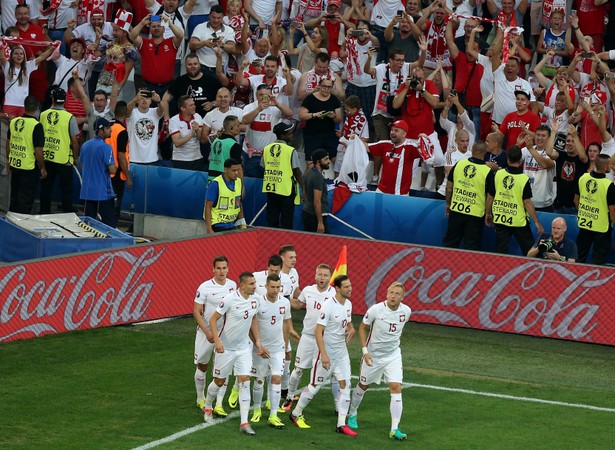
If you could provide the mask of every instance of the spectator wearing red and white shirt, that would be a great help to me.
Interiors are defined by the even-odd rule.
[[[427,53],[424,67],[428,69],[435,70],[438,65],[438,59],[441,58],[442,62],[442,66],[444,70],[452,70],[452,63],[450,53],[446,41],[447,16],[451,16],[452,12],[444,3],[438,2],[434,2],[423,10],[423,14],[417,23],[418,28],[422,30],[427,40]],[[428,20],[433,14],[433,21]]]
[[[292,118],[292,110],[287,106],[279,102],[272,96],[271,89],[266,85],[257,86],[256,96],[256,100],[244,107],[242,119],[242,124],[247,125],[243,147],[243,170],[244,176],[256,178],[263,178],[264,170],[260,163],[262,159],[262,154],[265,146],[278,139],[273,132],[273,127],[284,118]]]
[[[305,28],[312,29],[318,26],[326,28],[328,33],[328,50],[330,54],[336,54],[338,55],[345,38],[347,29],[353,28],[353,24],[345,19],[341,14],[342,3],[341,0],[328,0],[326,10],[318,17],[310,20],[305,24]]]
[[[584,35],[588,35],[592,37],[595,49],[599,52],[602,50],[604,40],[605,26],[604,20],[607,13],[610,1],[606,0],[574,0],[573,9],[576,9],[579,20],[579,28]]]
[[[343,105],[345,116],[344,122],[340,134],[340,138],[334,167],[334,171],[337,176],[341,168],[345,152],[350,139],[353,135],[367,144],[369,140],[369,132],[368,121],[363,111],[361,102],[358,96],[352,95],[345,100]]]
[[[380,181],[378,185],[377,192],[399,195],[408,195],[411,188],[413,172],[421,158],[419,151],[419,140],[407,139],[406,135],[409,129],[408,124],[402,120],[398,120],[392,123],[390,133],[390,140],[377,142],[369,145],[368,150],[374,157],[374,173],[377,175],[382,167],[382,172],[380,177]]]
[[[200,171],[204,171],[204,161],[200,149],[200,143],[207,141],[207,136],[203,131],[203,120],[200,115],[196,112],[196,106],[194,101],[191,97],[184,95],[179,98],[178,103],[180,112],[169,120],[169,131],[173,144],[173,154],[172,159],[173,167],[179,169]]]
[[[133,28],[129,36],[135,46],[139,51],[142,62],[142,73],[144,84],[144,88],[151,91],[155,91],[162,97],[173,79],[175,74],[175,63],[178,49],[183,44],[183,31],[164,16],[165,22],[161,22],[160,17],[156,20],[151,20],[152,16],[148,14],[138,25]],[[143,38],[140,36],[141,30],[146,26],[149,26],[152,38]],[[164,38],[164,27],[170,27],[174,34],[173,38]]]
[[[338,99],[343,100],[345,97],[342,81],[339,75],[334,72],[329,68],[331,57],[326,53],[322,52],[317,54],[314,68],[304,73],[301,78],[296,93],[298,101],[302,101],[316,89],[322,79],[329,79],[334,80],[332,94],[339,98]]]
[[[541,121],[538,115],[533,112],[529,109],[530,99],[530,92],[523,90],[515,90],[516,102],[516,111],[507,114],[499,127],[499,131],[506,137],[505,148],[507,149],[516,144],[520,134],[528,130],[533,133],[541,125]],[[494,131],[498,131],[497,127],[494,123]]]
[[[242,68],[237,75],[237,85],[241,87],[250,87],[254,98],[256,98],[256,91],[258,87],[264,84],[271,88],[272,96],[276,98],[282,94],[289,96],[293,94],[293,84],[290,72],[287,67],[283,72],[284,77],[278,76],[278,71],[279,67],[278,58],[270,55],[265,58],[264,63],[264,74],[260,75],[248,75],[246,71],[250,63],[247,59],[243,61]],[[288,98],[279,97],[278,100],[288,105]]]
[[[15,15],[17,21],[15,25],[19,32],[19,37],[24,39],[38,41],[46,41],[46,38],[41,27],[30,22],[30,9],[27,4],[23,3],[15,7]],[[46,70],[46,64],[43,60],[38,66],[30,75],[30,94],[35,95],[42,104],[45,100],[45,94],[48,86]],[[24,45],[28,60],[33,59],[42,54],[45,49],[41,47]]]

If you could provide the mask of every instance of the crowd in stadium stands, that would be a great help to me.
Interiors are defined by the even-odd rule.
[[[346,148],[355,136],[365,142],[375,168],[371,183],[384,193],[408,195],[414,172],[421,174],[421,190],[427,190],[427,175],[433,171],[436,182],[432,197],[445,197],[448,173],[456,163],[471,156],[474,142],[486,142],[485,163],[494,171],[507,167],[507,150],[520,146],[536,210],[574,213],[579,177],[596,169],[598,154],[614,155],[612,97],[615,92],[615,11],[607,0],[373,0],[219,0],[161,0],[76,1],[2,0],[3,48],[0,55],[4,78],[1,124],[4,149],[8,122],[25,113],[24,102],[30,94],[39,100],[42,112],[50,107],[56,87],[66,92],[62,107],[77,120],[79,140],[70,144],[74,157],[85,140],[93,138],[93,122],[100,116],[112,121],[118,108],[122,129],[110,137],[115,154],[129,154],[131,164],[165,164],[182,169],[224,172],[224,162],[215,158],[225,148],[242,164],[239,176],[263,177],[262,153],[276,138],[273,128],[279,121],[295,125],[291,146],[305,154],[308,170],[313,169],[313,152],[325,149],[337,173]],[[126,157],[116,157],[115,191],[130,183]],[[46,141],[43,159],[50,160]],[[610,166],[605,176],[612,181]]]

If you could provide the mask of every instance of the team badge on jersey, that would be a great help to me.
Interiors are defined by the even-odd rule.
[[[215,369],[215,371],[214,369],[215,375],[220,375],[220,371],[219,369]]]
[[[366,377],[364,376],[360,376],[360,382],[363,383],[367,383]]]
[[[251,304],[251,309],[256,309],[257,307],[257,303],[256,301],[252,301]]]
[[[279,309],[279,311],[280,315],[284,315],[285,313],[285,307],[283,306],[282,305]]]
[[[317,381],[320,383],[323,383],[324,382],[324,378],[322,377],[317,377]]]
[[[351,317],[351,312],[349,309],[347,312],[347,317]]]
[[[405,314],[400,314],[399,319],[400,323],[405,322]]]

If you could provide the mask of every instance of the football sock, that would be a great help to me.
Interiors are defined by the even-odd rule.
[[[290,368],[291,361],[286,359],[284,361],[284,366],[281,383],[281,389],[286,390],[290,389],[289,388]]]
[[[299,382],[301,379],[303,373],[303,369],[295,367],[291,374],[289,379],[288,390],[287,398],[291,400],[297,391]]]
[[[228,377],[227,377],[224,383],[220,388],[218,392],[216,401],[216,405],[222,406],[223,405],[223,401],[227,390],[228,384]]]
[[[338,405],[339,409],[337,426],[339,427],[345,425],[350,402],[350,387],[345,388],[340,390],[340,396],[338,401]]]
[[[350,404],[349,413],[351,415],[356,415],[359,407],[363,399],[363,397],[366,391],[364,390],[357,384],[353,392],[352,397],[351,406]]]
[[[239,382],[239,396],[240,418],[240,423],[243,424],[248,422],[248,412],[249,414],[251,396],[250,391],[250,381]]]
[[[293,411],[293,415],[297,417],[302,415],[304,408],[308,405],[319,390],[321,385],[314,387],[311,383],[303,391],[300,397],[294,410]]]
[[[205,372],[200,371],[197,366],[194,377],[197,398],[197,402],[203,401],[205,398],[204,387],[205,389],[205,378],[206,376]]]
[[[264,390],[264,378],[256,378],[253,384],[253,408],[261,408]]]
[[[338,401],[340,397],[340,387],[337,379],[333,378],[331,378],[331,391],[333,398],[335,406],[335,410],[338,411],[339,409],[338,405]]]
[[[402,399],[402,393],[392,393],[391,396],[390,406],[391,420],[391,432],[398,428],[402,413],[403,408]]]
[[[270,401],[271,405],[270,410],[270,416],[273,416],[277,415],[277,411],[280,403],[281,395],[281,384],[271,384],[270,387],[271,394]]]
[[[205,407],[207,409],[212,409],[212,405],[214,400],[215,399],[220,388],[220,387],[216,385],[214,380],[208,385],[207,393]]]

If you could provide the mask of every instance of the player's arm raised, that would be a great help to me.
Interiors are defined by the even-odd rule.
[[[324,369],[328,370],[330,367],[331,361],[326,351],[324,340],[324,332],[325,326],[321,324],[317,324],[315,328],[315,339],[320,353],[321,359],[321,363]]]
[[[359,336],[361,344],[362,349],[363,357],[365,361],[368,366],[372,366],[373,362],[372,363],[372,358],[367,348],[367,341],[369,326],[362,322],[361,323],[359,329]]]
[[[219,334],[217,327],[217,323],[218,319],[223,316],[216,310],[212,315],[210,319],[210,327],[214,342],[215,346],[216,353],[224,353],[224,347],[220,339]]]

